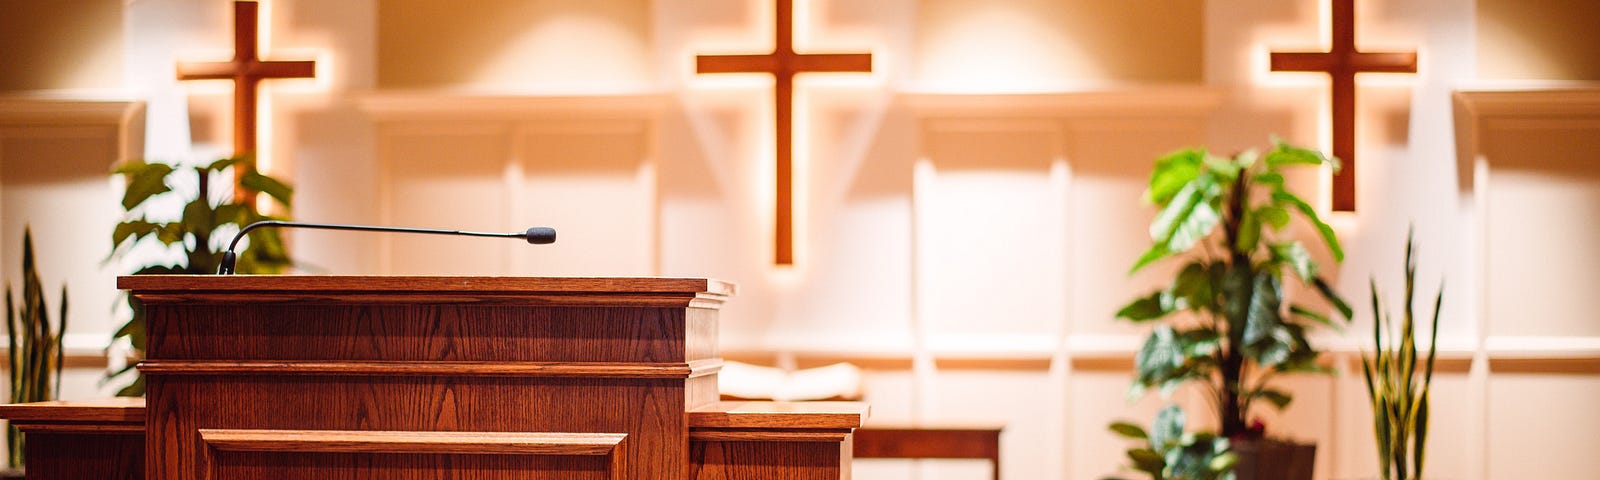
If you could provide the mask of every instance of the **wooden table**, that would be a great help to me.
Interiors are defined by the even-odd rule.
[[[993,480],[1000,480],[999,437],[1004,425],[972,425],[948,426],[926,425],[918,426],[896,425],[873,425],[856,429],[854,439],[854,458],[896,458],[909,459],[928,458],[951,459],[986,459],[992,465]]]

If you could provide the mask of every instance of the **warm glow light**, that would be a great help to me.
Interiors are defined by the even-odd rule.
[[[1078,42],[1061,34],[1048,18],[1019,7],[1015,2],[990,2],[975,4],[955,17],[940,18],[933,21],[940,26],[926,31],[920,56],[929,60],[921,65],[918,76],[925,80],[913,81],[908,90],[929,93],[1037,93],[1097,89],[1111,86],[1107,75]]]
[[[869,48],[855,47],[844,49],[853,52],[868,51],[872,53],[874,66],[869,76],[856,72],[843,73],[800,72],[794,76],[790,109],[792,117],[790,122],[791,196],[790,208],[793,263],[772,269],[773,280],[781,284],[802,281],[805,261],[811,257],[809,220],[811,212],[812,118],[810,88],[819,86],[867,87],[884,82],[881,50],[879,46]],[[734,54],[764,54],[772,51],[776,27],[772,13],[777,8],[771,1],[762,6],[752,6],[750,22],[755,26],[742,30],[759,32],[764,48],[755,48],[745,35],[724,35],[734,47],[723,48],[692,42],[679,56],[686,85],[695,90],[739,91],[737,95],[749,96],[755,88],[770,93],[776,86],[773,74],[762,72],[701,75],[697,73],[696,58],[701,55]],[[759,143],[763,152],[759,166],[751,169],[752,194],[758,197],[750,204],[761,206],[755,216],[775,235],[775,172],[776,144],[774,95],[768,93],[759,118]],[[802,0],[795,5],[792,30],[794,48],[798,54],[831,53],[838,49],[812,49],[806,40],[812,31],[811,6]],[[769,245],[775,245],[777,239],[769,236]],[[772,257],[772,251],[764,249],[768,259]]]
[[[649,66],[650,60],[644,56],[646,38],[636,29],[603,15],[561,12],[545,15],[507,40],[468,76],[468,86],[482,93],[556,95],[598,95],[641,92],[656,88]],[[582,38],[582,48],[573,48],[572,38]],[[562,65],[549,69],[548,65]]]
[[[795,267],[807,264],[809,239],[810,185],[810,172],[812,148],[810,95],[808,91],[802,88],[795,88],[792,110],[791,134],[792,150],[792,195],[791,210],[793,243],[792,248]]]

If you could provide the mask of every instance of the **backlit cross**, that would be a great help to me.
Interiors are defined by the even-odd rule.
[[[177,66],[178,80],[229,79],[234,81],[233,141],[235,155],[254,154],[256,150],[257,96],[260,80],[274,78],[314,78],[315,66],[314,61],[264,61],[258,58],[257,40],[258,18],[258,3],[253,1],[235,1],[234,58],[226,62],[180,62]],[[235,201],[253,204],[254,195],[235,181]],[[242,175],[245,169],[235,168],[236,175]]]
[[[1333,153],[1342,161],[1342,170],[1334,177],[1333,192],[1333,209],[1337,211],[1354,211],[1356,206],[1355,177],[1355,114],[1356,96],[1354,79],[1356,74],[1364,72],[1415,73],[1417,69],[1417,54],[1412,52],[1374,53],[1358,51],[1355,46],[1355,30],[1354,0],[1332,0],[1332,47],[1330,52],[1298,53],[1271,52],[1271,71],[1326,72],[1331,78]]]
[[[769,73],[775,76],[776,146],[776,167],[775,240],[774,263],[781,265],[793,265],[792,165],[793,77],[801,72],[871,72],[871,53],[830,54],[797,54],[793,48],[793,0],[776,0],[775,26],[776,36],[774,52],[766,54],[728,55],[699,55],[696,59],[697,73]]]

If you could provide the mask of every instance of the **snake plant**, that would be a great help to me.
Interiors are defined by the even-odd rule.
[[[1374,430],[1382,480],[1409,480],[1421,478],[1429,419],[1429,391],[1436,354],[1438,327],[1444,289],[1442,283],[1434,303],[1428,350],[1425,362],[1419,365],[1416,341],[1416,322],[1413,306],[1416,267],[1414,238],[1408,234],[1405,257],[1404,293],[1398,343],[1391,339],[1386,345],[1384,336],[1394,334],[1394,317],[1384,314],[1375,279],[1371,281],[1371,300],[1374,318],[1373,337],[1376,350],[1371,357],[1363,355],[1363,370],[1370,402],[1374,412]]]
[[[30,229],[25,228],[23,240],[23,288],[21,310],[17,311],[9,283],[6,290],[6,325],[8,337],[11,403],[21,403],[54,400],[59,393],[64,353],[62,343],[67,324],[68,301],[66,286],[62,285],[58,320],[52,325],[35,259]],[[10,467],[17,468],[23,465],[24,443],[22,435],[14,426],[7,426],[7,439]]]

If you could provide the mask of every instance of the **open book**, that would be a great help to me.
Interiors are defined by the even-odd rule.
[[[792,401],[835,400],[859,400],[862,395],[861,369],[849,363],[839,363],[821,367],[791,371],[778,368],[726,361],[719,374],[719,387],[722,397],[726,399]]]

